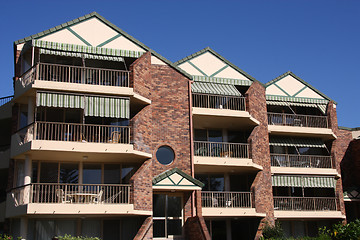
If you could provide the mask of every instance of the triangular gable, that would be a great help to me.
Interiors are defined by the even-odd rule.
[[[83,16],[50,29],[19,40],[14,42],[15,46],[18,46],[16,50],[20,50],[25,43],[34,40],[40,40],[46,42],[71,44],[96,48],[115,49],[144,53],[150,51],[152,55],[152,63],[155,64],[169,65],[191,80],[192,77],[181,69],[180,69],[170,61],[154,51],[116,26],[95,12]]]
[[[289,71],[266,84],[266,96],[268,100],[279,100],[283,99],[288,101],[303,102],[328,103],[326,102],[330,101],[334,101],[328,97],[324,94],[297,76],[293,73]]]
[[[162,189],[187,190],[201,190],[204,185],[204,184],[188,175],[177,168],[173,168],[175,169],[168,170],[157,176],[153,178],[153,188],[156,189]]]
[[[252,81],[256,81],[254,78],[242,70],[240,69],[210,48],[208,47],[174,63],[178,66],[178,67],[190,74],[197,77],[224,79],[234,79]]]

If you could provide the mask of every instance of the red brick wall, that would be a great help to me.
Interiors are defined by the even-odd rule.
[[[144,222],[140,228],[138,232],[134,238],[134,240],[141,240],[152,239],[153,234],[152,229],[153,224],[152,217],[149,217],[145,219]]]
[[[265,89],[259,82],[254,82],[250,87],[246,93],[246,98],[248,110],[251,116],[258,120],[260,124],[254,128],[248,140],[250,145],[251,155],[253,162],[262,166],[264,170],[258,172],[254,181],[251,187],[251,190],[254,195],[252,200],[255,200],[255,208],[258,213],[266,213],[266,218],[261,221],[256,237],[258,239],[261,235],[261,229],[266,220],[272,224],[274,220],[273,207],[273,198],[271,178],[270,154],[269,147],[268,124],[265,93]]]
[[[347,149],[352,138],[352,134],[350,131],[342,130],[338,129],[338,124],[337,117],[336,108],[334,108],[335,104],[333,102],[329,102],[327,109],[327,113],[329,120],[329,126],[337,137],[331,144],[331,155],[333,159],[333,163],[335,164],[335,168],[337,169],[338,173],[341,173],[341,169],[340,164],[344,157]],[[345,207],[343,199],[343,193],[342,180],[341,178],[337,180],[336,189],[336,197],[339,199],[338,206],[344,216],[345,214]]]
[[[150,53],[146,53],[132,64],[130,68],[132,72],[130,81],[135,92],[151,100],[151,104],[145,107],[131,119],[130,124],[132,128],[132,140],[134,143],[134,149],[150,153],[154,156],[145,162],[131,179],[132,189],[132,198],[135,209],[148,210],[152,210],[152,179],[165,171],[176,167],[188,174],[191,175],[190,134],[190,120],[189,116],[190,110],[188,78],[181,74],[171,67],[163,65],[151,65],[151,57]],[[156,149],[162,145],[168,145],[175,151],[175,158],[174,162],[168,165],[163,165],[158,162],[156,158]],[[192,216],[191,199],[191,193],[183,193],[185,221]]]

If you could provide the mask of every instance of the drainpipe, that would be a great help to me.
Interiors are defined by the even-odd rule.
[[[194,152],[193,131],[193,127],[192,108],[192,100],[191,85],[193,81],[188,81],[188,85],[189,103],[189,111],[190,129],[190,152],[191,170],[191,175],[194,179]],[[196,216],[196,212],[195,203],[196,202],[195,195],[195,191],[193,191],[192,194],[192,217]]]

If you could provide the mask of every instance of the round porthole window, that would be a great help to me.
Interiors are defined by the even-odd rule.
[[[167,165],[172,163],[175,157],[175,153],[174,153],[173,149],[168,146],[162,146],[160,147],[159,147],[156,153],[156,157],[159,162],[164,165]]]

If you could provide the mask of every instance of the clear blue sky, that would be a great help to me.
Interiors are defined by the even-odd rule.
[[[13,41],[26,37],[89,13],[95,11],[128,33],[173,62],[209,46],[233,63],[260,81],[265,83],[290,70],[339,103],[337,108],[339,125],[349,127],[360,127],[360,81],[359,77],[360,59],[360,0],[326,0],[322,1],[298,0],[230,1],[202,1],[190,0],[176,1],[170,0],[136,1],[82,1],[78,0],[68,1],[36,1],[3,1],[1,5],[0,26],[1,32],[0,77],[0,97],[13,94],[12,84],[13,70]]]

